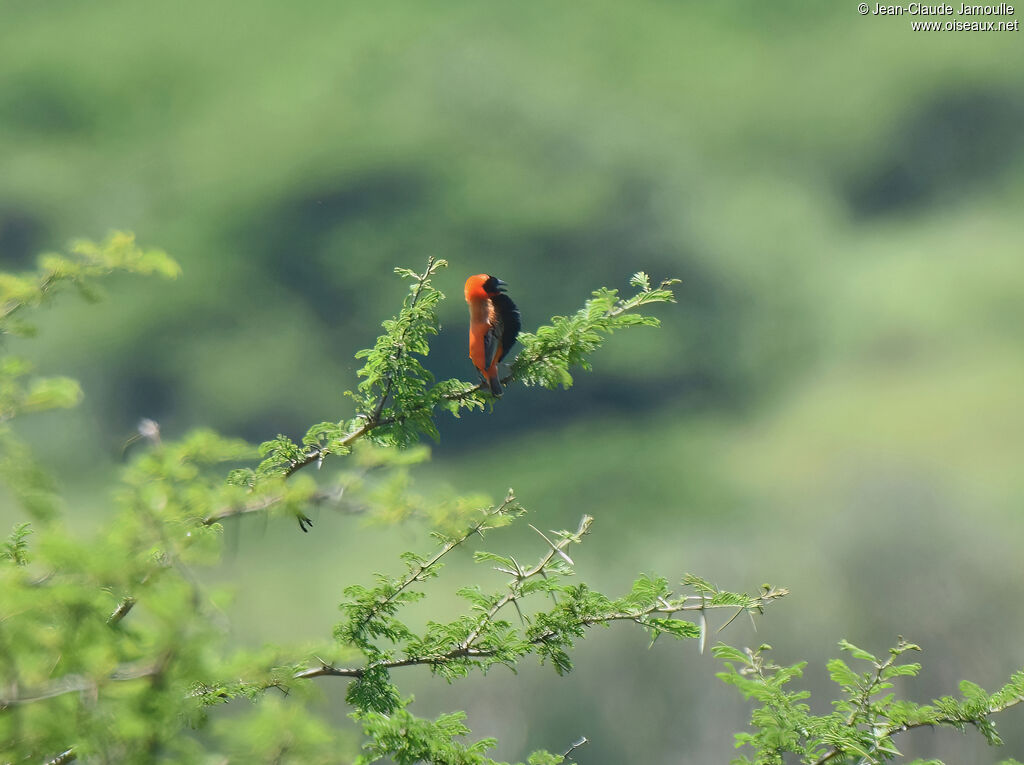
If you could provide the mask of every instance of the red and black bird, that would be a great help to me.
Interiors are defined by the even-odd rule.
[[[501,397],[502,391],[497,366],[515,343],[521,328],[521,315],[515,304],[505,293],[506,285],[502,280],[487,274],[477,274],[468,278],[465,285],[465,297],[470,313],[469,344],[469,356],[494,396]]]

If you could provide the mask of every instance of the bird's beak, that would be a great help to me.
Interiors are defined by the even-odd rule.
[[[497,289],[500,292],[506,292],[508,287],[507,283],[500,279],[496,279]]]

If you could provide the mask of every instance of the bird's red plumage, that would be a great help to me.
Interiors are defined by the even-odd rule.
[[[467,278],[464,291],[470,314],[469,343],[469,356],[474,365],[488,384],[494,396],[500,396],[502,392],[497,366],[515,341],[520,328],[520,316],[515,304],[502,291],[504,283],[488,274],[478,274]]]

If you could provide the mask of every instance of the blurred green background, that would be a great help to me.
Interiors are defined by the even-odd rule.
[[[465,355],[464,278],[485,271],[507,280],[528,329],[577,307],[596,286],[624,287],[634,270],[681,279],[678,304],[657,310],[665,327],[617,335],[569,393],[512,389],[493,413],[443,420],[433,461],[416,475],[424,485],[500,495],[513,485],[540,528],[574,527],[583,512],[596,515],[595,533],[575,557],[582,576],[616,593],[643,569],[678,577],[690,570],[734,590],[779,583],[794,593],[752,628],[737,621],[722,637],[730,643],[773,643],[779,661],[824,660],[843,636],[878,653],[902,634],[925,647],[923,676],[902,686],[917,698],[951,692],[965,676],[991,689],[1024,664],[1024,520],[1024,401],[1024,50],[1020,33],[912,33],[908,18],[860,17],[853,3],[438,3],[96,2],[0,0],[0,259],[5,270],[28,267],[39,252],[122,227],[177,257],[185,273],[176,283],[127,279],[108,284],[109,300],[98,308],[68,299],[43,316],[40,338],[21,348],[47,372],[78,376],[87,393],[80,410],[27,420],[28,434],[61,476],[73,521],[91,529],[105,514],[119,447],[141,417],[156,418],[169,438],[201,424],[256,441],[350,413],[341,391],[355,385],[352,352],[369,344],[404,292],[391,267],[421,265],[430,253],[451,261],[438,284],[450,296],[429,366],[439,377],[474,377]],[[422,673],[407,676],[421,714],[467,707],[475,735],[498,735],[503,759],[589,737],[581,763],[728,762],[749,707],[716,679],[712,657],[623,628],[597,632],[577,651],[577,671],[565,680],[534,666],[447,686]],[[308,537],[289,522],[246,521],[226,529],[232,553],[213,579],[234,586],[237,638],[253,644],[329,634],[342,587],[371,570],[397,570],[393,553],[426,544],[418,528],[370,529],[324,509]],[[954,731],[919,732],[898,740],[905,753],[970,763],[1024,755],[1024,712],[1000,716],[1008,747],[1000,754]],[[326,681],[325,713],[344,721],[343,686]],[[513,533],[487,542],[531,556],[535,540]],[[831,691],[820,662],[807,671],[809,687]],[[5,525],[19,515],[0,505]]]

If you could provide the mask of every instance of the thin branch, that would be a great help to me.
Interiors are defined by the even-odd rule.
[[[604,313],[601,318],[606,319],[613,319],[644,305],[649,301],[641,299],[648,293],[644,292],[627,300],[620,300],[618,304]],[[568,350],[572,347],[572,341],[568,340],[552,348],[546,353],[540,354],[535,357],[521,360],[517,358],[514,367],[519,369],[533,365],[544,361]],[[479,391],[486,389],[486,384],[482,382],[475,385],[466,382],[467,387],[463,390],[445,395],[444,399],[448,401],[457,402],[463,401]],[[515,370],[511,372],[499,381],[505,387],[518,379]],[[678,280],[663,280],[657,291],[665,290]]]
[[[493,605],[462,643],[462,648],[468,651],[479,636],[491,623],[499,611],[510,603],[515,603],[521,595],[521,584],[525,581],[544,572],[556,555],[568,559],[563,549],[573,542],[579,542],[582,537],[588,533],[594,519],[588,515],[584,515],[575,534],[565,536],[558,543],[554,543],[539,531],[537,532],[550,544],[550,549],[533,568],[517,573],[514,580],[510,582],[508,592]],[[537,529],[530,524],[531,528]]]
[[[371,414],[362,425],[343,439],[339,445],[343,448],[349,446],[374,429],[398,421],[397,417],[382,418],[384,407],[393,390],[394,382],[394,372],[387,375],[387,383]],[[314,463],[321,463],[326,454],[320,447],[314,447],[302,457],[292,462],[284,472],[284,478],[288,478],[296,472]],[[413,309],[419,300],[437,262],[434,256],[429,256],[426,271],[420,276],[407,309]],[[409,328],[407,324],[398,339],[394,359],[396,365],[405,351],[404,341]]]
[[[978,726],[978,719],[965,719],[954,717],[944,717],[933,720],[895,726],[889,726],[883,729],[877,737],[877,742],[913,730],[923,728],[933,728],[945,725],[964,725],[969,724]],[[1024,702],[1024,697],[1019,696],[1002,704],[990,706],[981,719],[999,713]],[[824,765],[839,756],[850,753],[833,747],[811,765]]]
[[[69,693],[88,692],[94,694],[99,690],[100,684],[96,679],[80,674],[72,674],[60,677],[39,688],[28,690],[6,698],[0,697],[0,711],[10,708],[58,697]],[[139,666],[129,665],[122,666],[110,674],[103,682],[125,682],[154,676],[164,671],[166,662],[163,657],[159,662]]]
[[[347,448],[374,429],[403,421],[406,417],[393,416],[389,417],[367,420],[359,427],[344,437],[339,443],[339,448]],[[302,457],[291,462],[282,475],[286,479],[300,470],[314,463],[321,463],[327,453],[319,447],[314,447]]]
[[[381,669],[389,670],[398,668],[414,666],[439,666],[462,659],[478,660],[492,657],[498,654],[496,650],[467,647],[463,643],[449,651],[439,654],[424,656],[416,656],[372,663],[364,667],[342,668],[327,664],[298,671],[292,676],[297,679],[306,679],[325,676],[359,678],[365,676],[369,671]],[[629,621],[641,623],[642,618],[655,614],[671,614],[686,610],[695,610],[695,606],[668,610],[657,608],[633,612],[619,612],[583,618],[576,622],[574,626],[585,627],[607,624],[618,621]],[[527,643],[532,646],[542,645],[557,634],[553,631],[547,631],[536,636]]]
[[[129,596],[125,596],[121,600],[116,608],[107,619],[107,624],[113,626],[117,624],[127,616],[137,602],[135,597]]]
[[[8,332],[1,325],[18,311],[29,305],[29,301],[24,301],[12,300],[4,306],[0,313],[0,333],[4,333]],[[46,277],[40,280],[36,288],[38,292],[38,297],[41,301],[46,294],[58,281],[57,274],[51,271]]]
[[[77,755],[73,748],[69,748],[55,757],[47,761],[45,765],[64,765],[77,759]]]
[[[306,679],[318,677],[338,677],[361,678],[372,670],[386,670],[414,666],[441,666],[461,659],[478,660],[493,657],[499,652],[495,649],[476,649],[464,641],[445,653],[374,662],[363,667],[340,668],[323,662],[318,666],[300,670],[293,675],[296,679]],[[734,605],[712,605],[701,595],[686,597],[673,603],[663,600],[645,608],[627,611],[616,611],[578,619],[572,626],[586,628],[622,621],[629,621],[641,624],[650,616],[670,616],[682,612],[699,611],[709,608],[732,608]],[[787,594],[786,590],[778,589],[770,591],[755,599],[750,608],[761,608],[770,601]],[[528,641],[528,645],[535,646],[545,644],[559,633],[552,629],[534,636]]]
[[[418,581],[446,555],[482,531],[486,526],[489,520],[504,513],[515,500],[514,495],[510,490],[504,501],[498,506],[490,508],[479,522],[475,524],[460,536],[449,539],[433,557],[415,567],[400,583],[390,595],[377,601],[372,609],[368,611],[355,627],[353,631],[358,633],[371,621],[389,604],[410,585]]]
[[[362,425],[341,441],[341,446],[346,447],[376,428],[409,419],[413,414],[421,414],[422,410],[381,419],[385,404],[392,391],[394,378],[389,375],[387,385],[382,395],[377,401],[373,412]],[[601,314],[603,319],[613,319],[649,303],[647,295],[667,289],[676,280],[664,280],[656,290],[645,291],[627,300],[620,300],[617,305]],[[504,387],[518,379],[517,369],[520,374],[524,368],[544,361],[572,348],[571,342],[567,340],[562,344],[532,358],[519,357],[513,366],[513,370],[500,381]],[[291,462],[284,472],[285,478],[314,463],[320,463],[326,455],[320,447],[314,447],[301,457]],[[484,383],[474,384],[466,382],[463,390],[443,395],[444,400],[452,402],[462,402],[484,388]],[[415,306],[436,261],[431,257],[414,294],[410,307]],[[404,347],[399,345],[396,360],[401,357]]]
[[[209,526],[232,517],[268,510],[281,502],[287,497],[283,494],[265,497],[256,502],[237,506],[226,506],[208,515],[201,521],[202,525]],[[339,503],[344,493],[346,487],[342,486],[332,490],[317,491],[310,496],[308,500],[310,504],[317,505],[328,503]]]
[[[298,471],[316,462],[321,462],[325,455],[319,447],[314,447],[301,458],[290,463],[282,476],[286,479]],[[387,423],[383,421],[368,421],[346,436],[340,443],[340,447],[348,447],[371,430]]]
[[[576,750],[586,744],[588,740],[585,736],[581,736],[575,743],[571,745],[569,749],[564,752],[561,756],[563,762]]]
[[[424,288],[433,272],[436,259],[431,255],[428,259],[427,268],[419,279],[408,308],[412,310],[418,302]],[[395,379],[393,370],[387,377],[387,384],[374,410],[370,422],[378,422],[381,417],[385,404],[393,389]],[[394,358],[395,365],[397,365],[405,351],[405,339],[410,325],[406,325],[396,344],[397,348]]]

